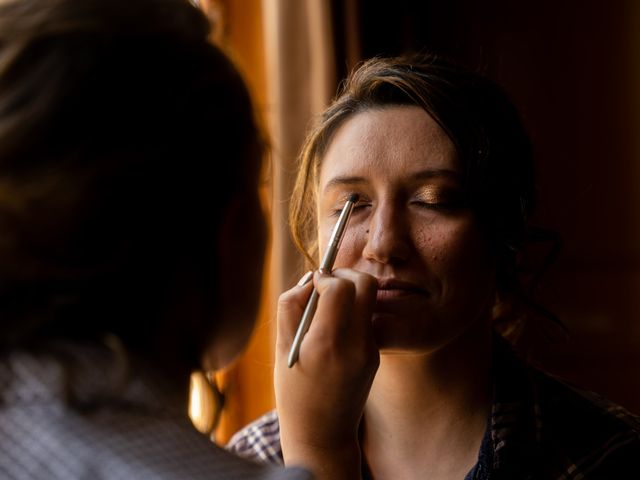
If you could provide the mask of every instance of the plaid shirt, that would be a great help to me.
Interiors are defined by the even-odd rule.
[[[522,362],[515,355],[503,339],[497,339],[494,351],[494,393],[488,431],[480,451],[478,463],[466,479],[517,480],[551,480],[610,479],[631,478],[638,473],[640,462],[640,418],[599,396],[576,389]],[[270,412],[234,435],[227,446],[232,452],[259,462],[282,463],[277,413]]]

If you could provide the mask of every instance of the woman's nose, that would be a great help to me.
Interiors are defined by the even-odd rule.
[[[368,260],[386,264],[407,261],[410,251],[410,240],[409,230],[406,219],[402,213],[393,208],[387,207],[383,207],[376,210],[371,217],[368,228],[366,232],[367,238],[365,246],[363,250],[363,257]]]

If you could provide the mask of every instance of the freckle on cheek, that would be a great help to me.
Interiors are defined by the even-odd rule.
[[[358,248],[356,242],[354,238],[347,235],[345,235],[339,249],[336,261],[336,266],[347,266],[353,262],[355,257],[359,257],[359,253]]]
[[[339,253],[341,253],[345,256],[352,256],[355,251],[355,246],[350,242],[343,242],[340,248]]]

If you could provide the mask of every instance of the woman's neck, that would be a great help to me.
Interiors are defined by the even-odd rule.
[[[490,409],[491,329],[488,322],[479,322],[472,329],[435,352],[416,354],[384,354],[365,409],[363,445],[365,456],[376,480],[388,478],[462,478],[475,465]]]

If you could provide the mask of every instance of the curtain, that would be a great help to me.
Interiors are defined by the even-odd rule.
[[[329,3],[324,0],[263,0],[265,33],[265,54],[267,70],[268,121],[272,142],[273,194],[272,226],[273,234],[271,284],[272,288],[271,311],[274,311],[278,294],[291,286],[302,272],[300,255],[293,248],[288,232],[287,209],[296,169],[296,158],[311,120],[322,111],[334,93],[336,83]]]

